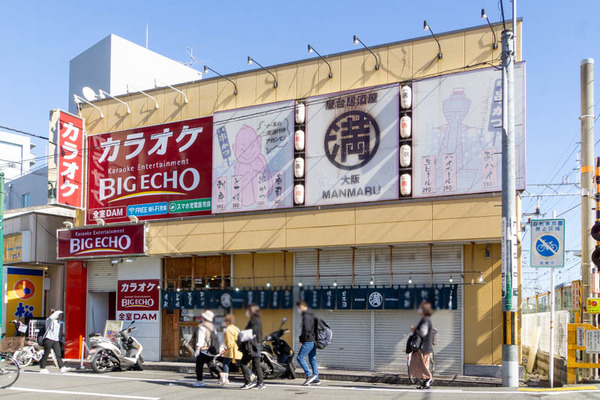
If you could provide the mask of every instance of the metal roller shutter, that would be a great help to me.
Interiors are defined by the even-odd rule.
[[[116,291],[117,285],[117,266],[110,263],[110,260],[103,260],[99,261],[87,262],[88,274],[88,291],[99,292],[112,292]]]
[[[315,313],[330,323],[334,332],[334,341],[330,347],[320,352],[319,363],[325,367],[402,373],[406,372],[406,362],[405,345],[411,326],[418,322],[417,310],[379,311],[333,311],[319,310]],[[434,314],[433,322],[439,333],[439,343],[435,348],[436,374],[462,374],[462,286],[458,286],[458,310],[439,310]],[[392,269],[394,285],[406,285],[410,277],[414,285],[431,284],[429,257],[429,246],[400,246],[393,249]],[[372,275],[377,285],[390,285],[390,269],[389,248],[372,249],[357,249],[355,255],[356,285],[367,285]],[[339,286],[352,284],[352,249],[320,251],[321,286],[330,286],[336,280]],[[434,284],[448,283],[451,275],[454,283],[462,283],[462,246],[438,245],[432,247]],[[294,284],[302,282],[305,287],[316,285],[316,251],[295,253],[294,270]],[[299,350],[300,317],[294,313],[294,349]]]
[[[401,310],[397,311],[380,311],[375,313],[375,367],[376,371],[406,372],[406,362],[405,345],[412,326],[418,323],[419,317],[415,310]],[[457,297],[458,310],[439,310],[433,313],[432,321],[438,332],[439,343],[435,346],[436,373],[445,375],[462,374],[463,343],[462,336],[462,286],[458,286]],[[394,247],[392,261],[393,283],[397,285],[407,285],[408,279],[412,279],[413,285],[424,284],[428,286],[431,282],[428,246]],[[448,284],[451,276],[454,283],[462,283],[462,246],[435,245],[432,249],[433,271],[433,284]],[[375,249],[376,284],[389,286],[389,249]]]

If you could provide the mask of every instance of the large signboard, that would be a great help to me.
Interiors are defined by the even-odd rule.
[[[214,113],[214,119],[212,212],[219,213],[283,208],[292,206],[293,176],[293,163],[294,101],[283,102]]]
[[[134,216],[142,220],[182,217],[210,214],[211,207],[212,139],[212,118],[208,117],[92,136],[88,138],[88,173],[86,223],[91,225],[97,218],[111,223],[128,221],[129,216]]]
[[[44,273],[43,269],[36,269],[9,267],[6,269],[7,277],[7,291],[6,320],[4,325],[6,328],[8,337],[14,335],[14,325],[9,322],[15,319],[42,317],[44,293],[43,287]]]
[[[31,233],[30,231],[23,231],[16,233],[4,236],[3,249],[3,261],[5,264],[26,262],[30,262]]]
[[[547,219],[543,220],[531,220],[531,253],[530,267],[564,267],[565,257],[565,248],[564,244],[565,234],[565,219]]]
[[[119,280],[117,283],[117,311],[116,315],[118,320],[157,320],[157,314],[160,308],[159,293],[159,279],[147,279],[145,280]]]
[[[502,99],[502,84],[501,71],[490,68],[420,80],[413,83],[413,197],[427,197],[501,191]],[[516,176],[516,189],[525,189],[525,63],[520,63],[515,66]]]
[[[374,201],[398,198],[398,167],[399,115],[399,85],[392,85],[309,98],[307,102],[306,181],[306,206]]]
[[[77,229],[63,229],[57,231],[57,235],[58,259],[79,259],[95,257],[116,257],[144,255],[146,249],[145,228],[145,224],[129,224],[106,227],[100,227]]]
[[[50,114],[51,134],[51,140],[55,147],[56,151],[56,156],[55,160],[57,172],[53,175],[55,180],[56,198],[56,203],[78,208],[83,208],[83,182],[84,160],[83,156],[84,150],[84,124],[83,119],[61,110],[52,110]]]

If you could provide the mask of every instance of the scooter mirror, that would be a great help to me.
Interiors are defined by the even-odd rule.
[[[283,324],[287,322],[287,317],[284,317],[282,321],[282,325]]]

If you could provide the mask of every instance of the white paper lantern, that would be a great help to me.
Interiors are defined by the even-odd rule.
[[[412,104],[412,91],[410,86],[403,86],[401,89],[401,107],[404,109],[410,109]]]
[[[401,188],[400,186],[400,191],[402,196],[410,196],[412,189],[411,179],[411,175],[409,174],[402,174],[400,178]]]
[[[295,204],[300,205],[304,203],[304,199],[305,189],[303,184],[298,184],[294,186],[294,200]]]
[[[412,124],[411,117],[407,115],[405,115],[401,117],[400,122],[400,132],[401,138],[410,138],[411,134]]]
[[[305,120],[305,104],[300,102],[296,104],[295,113],[295,122],[298,124],[304,124]]]
[[[400,147],[400,163],[401,167],[409,167],[411,163],[411,148],[410,146],[405,144]]]
[[[305,134],[303,130],[300,129],[295,131],[294,138],[294,142],[295,150],[298,151],[304,151],[305,147]]]
[[[304,167],[305,165],[304,158],[300,157],[296,157],[294,161],[294,175],[296,178],[300,178],[304,177]]]

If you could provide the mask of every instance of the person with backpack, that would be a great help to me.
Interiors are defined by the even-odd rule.
[[[42,344],[44,348],[44,352],[40,361],[40,373],[48,375],[49,371],[46,367],[48,358],[52,350],[54,353],[54,357],[60,369],[61,373],[69,372],[70,368],[65,367],[61,355],[61,351],[59,339],[60,331],[60,323],[58,319],[63,312],[59,310],[51,310],[51,313],[45,322],[45,331],[42,337]]]
[[[243,373],[245,382],[241,389],[244,390],[255,388],[260,389],[265,389],[263,370],[260,364],[262,345],[262,326],[260,309],[257,304],[250,304],[247,308],[246,315],[249,319],[244,332],[250,332],[252,337],[250,340],[238,341],[243,355],[241,361],[241,366]],[[257,380],[253,381],[249,366],[251,362],[257,378]],[[243,336],[241,331],[240,336]]]
[[[214,313],[209,310],[205,310],[201,315],[201,320],[196,335],[196,349],[195,353],[196,361],[196,373],[197,381],[192,385],[195,387],[204,387],[206,386],[203,380],[203,373],[204,365],[210,362],[214,356],[219,352],[219,343],[213,321],[214,319]]]
[[[316,353],[317,349],[316,340],[318,321],[311,308],[310,309],[305,301],[300,300],[296,304],[298,313],[300,313],[302,317],[302,323],[301,334],[299,338],[301,345],[297,358],[299,363],[306,375],[306,380],[303,384],[304,386],[315,385],[320,385],[320,382],[318,372],[318,365],[316,357]],[[305,359],[307,356],[311,365],[312,374]]]
[[[226,327],[224,334],[224,343],[226,350],[223,356],[223,371],[220,375],[220,383],[223,385],[229,384],[229,373],[230,365],[240,361],[242,357],[242,353],[239,349],[237,342],[240,330],[235,324],[235,318],[233,314],[229,314],[225,316],[224,322]]]
[[[433,350],[433,343],[434,329],[431,321],[432,307],[428,301],[422,301],[418,308],[418,313],[422,317],[416,327],[412,325],[411,329],[414,335],[420,339],[420,346],[412,352],[412,356],[410,362],[410,376],[422,381],[421,386],[417,389],[429,389],[434,381],[430,369],[430,364],[431,354]]]

